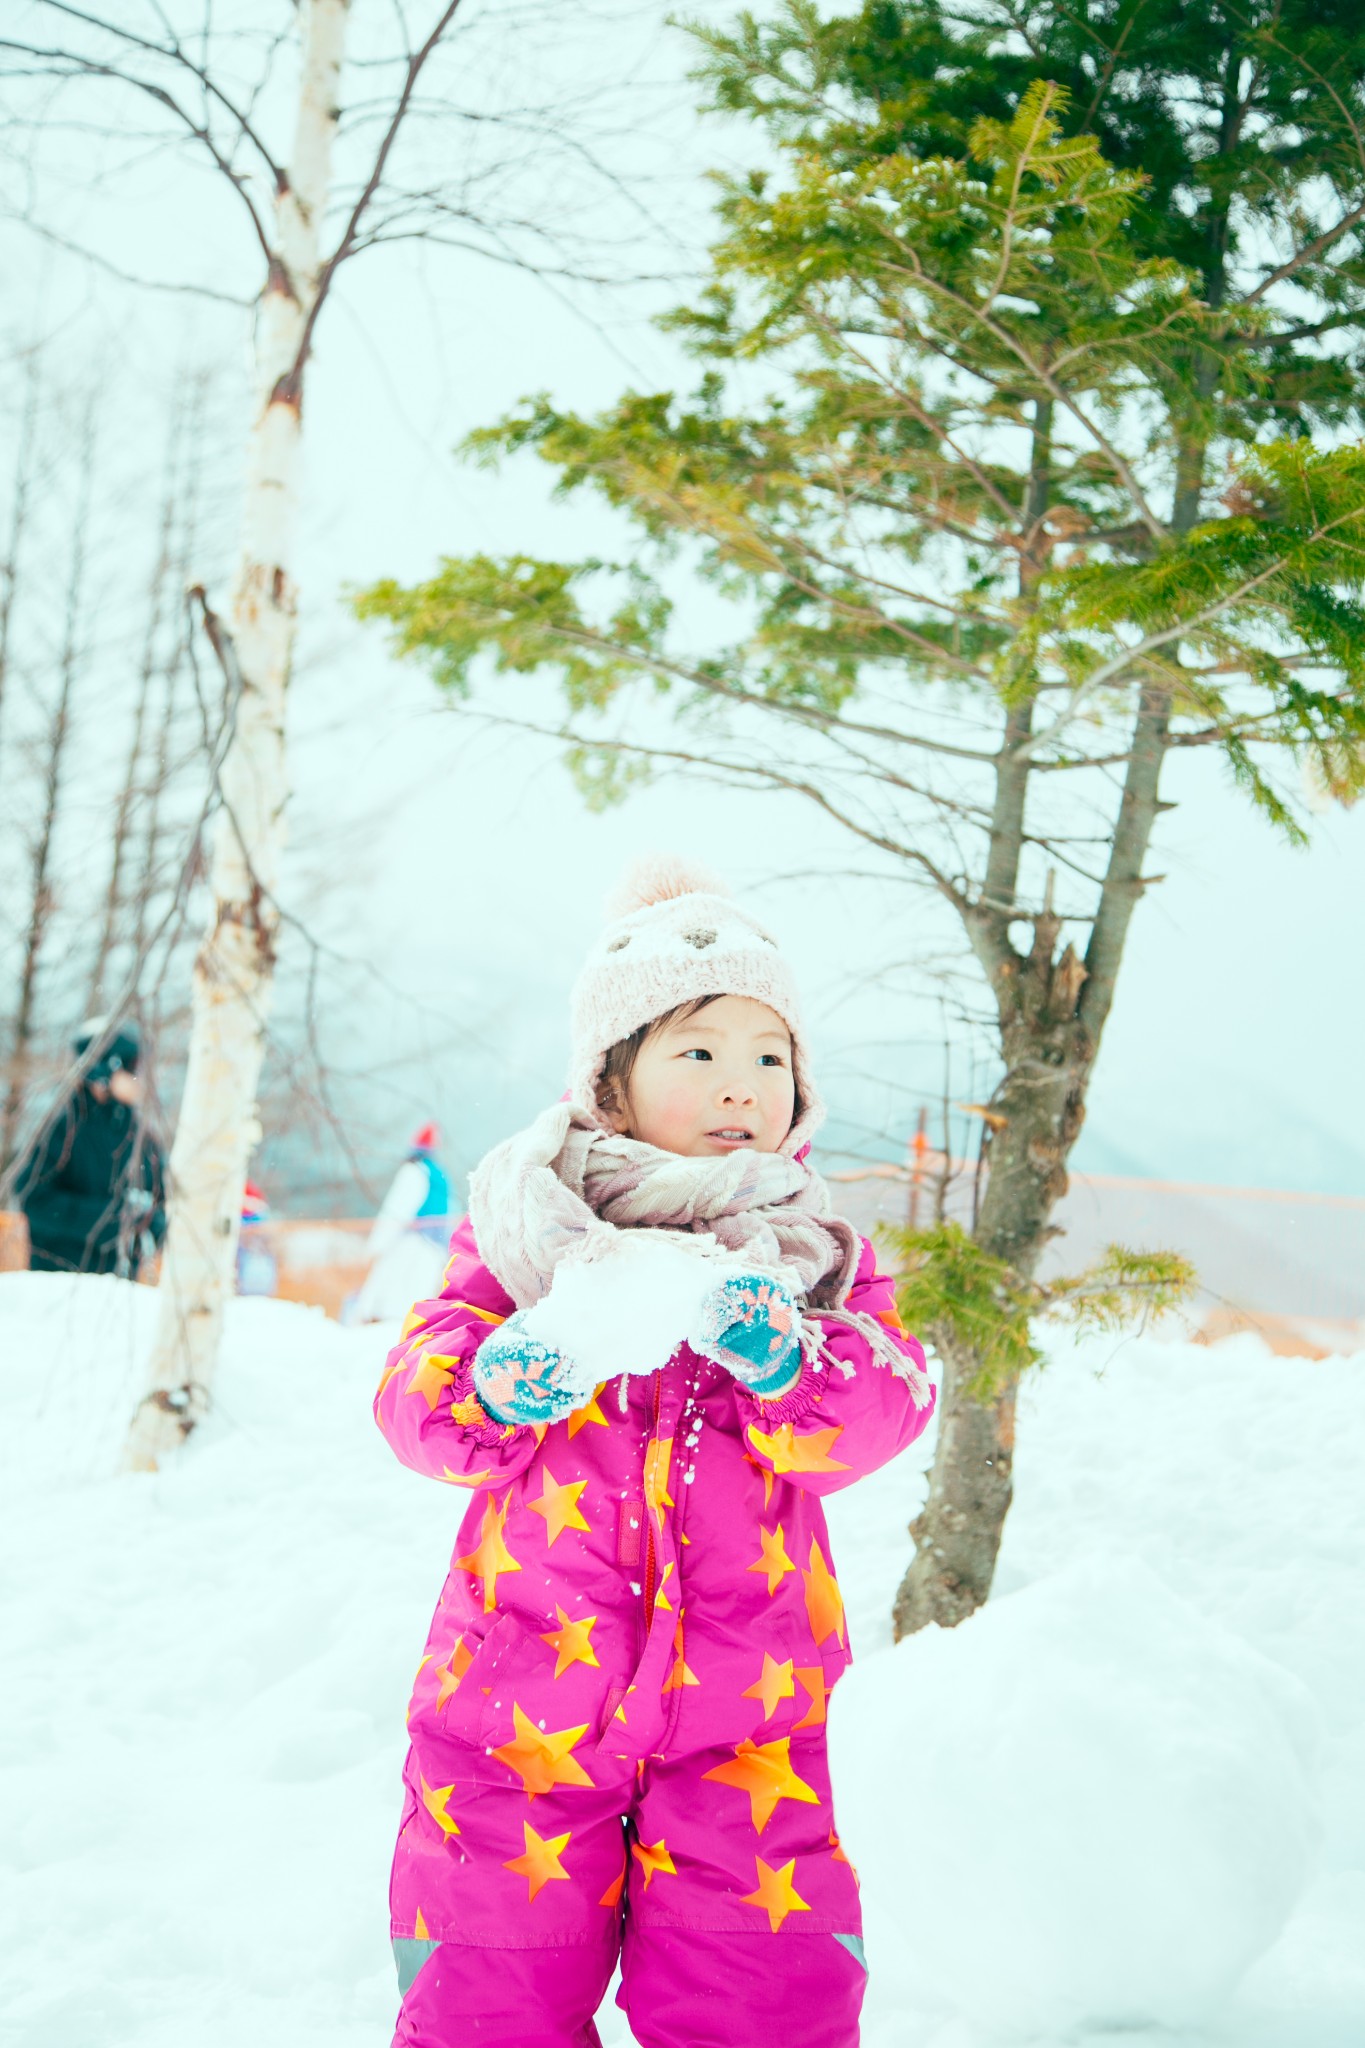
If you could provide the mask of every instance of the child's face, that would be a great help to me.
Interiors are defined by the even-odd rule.
[[[625,1107],[606,1110],[613,1127],[643,1142],[683,1156],[718,1155],[744,1149],[775,1152],[791,1128],[795,1098],[790,1031],[780,1017],[767,1006],[747,997],[727,996],[715,1000],[689,1018],[673,1021],[648,1037],[640,1049],[627,1087]]]

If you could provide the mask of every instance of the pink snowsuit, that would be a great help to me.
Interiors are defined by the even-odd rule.
[[[588,1405],[552,1427],[500,1426],[477,1403],[470,1372],[477,1345],[514,1305],[480,1259],[467,1218],[456,1230],[441,1296],[415,1307],[380,1381],[375,1416],[397,1455],[413,1469],[473,1492],[412,1693],[404,1807],[391,1880],[392,1931],[404,1994],[394,2048],[593,2048],[594,2021],[624,1937],[622,2007],[645,2048],[850,2048],[864,1984],[856,1880],[834,1830],[825,1742],[826,1702],[850,1655],[820,1497],[879,1467],[922,1432],[930,1414],[853,1329],[829,1324],[826,1350],[847,1369],[805,1367],[792,1392],[766,1403],[684,1344],[661,1373],[607,1384]],[[875,1314],[919,1365],[924,1355],[896,1318],[891,1287],[865,1243],[848,1306]]]

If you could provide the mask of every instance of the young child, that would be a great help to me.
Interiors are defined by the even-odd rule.
[[[383,1374],[375,1414],[404,1463],[473,1494],[416,1681],[390,1909],[403,1998],[394,2048],[595,2048],[597,2011],[620,1953],[621,2005],[642,2048],[851,2048],[865,1981],[856,1880],[835,1831],[824,1737],[828,1698],[850,1656],[820,1497],[879,1467],[923,1431],[933,1405],[920,1346],[903,1332],[869,1244],[836,1215],[806,1152],[821,1115],[790,972],[771,937],[709,877],[669,861],[638,865],[574,990],[571,1094],[478,1167],[439,1298],[416,1305]]]

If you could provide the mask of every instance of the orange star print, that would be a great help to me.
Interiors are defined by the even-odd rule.
[[[544,1517],[547,1527],[547,1547],[551,1547],[567,1527],[586,1532],[590,1526],[576,1504],[588,1482],[584,1480],[562,1484],[556,1483],[547,1466],[544,1470],[544,1487],[540,1497],[527,1503],[532,1511]]]
[[[796,1892],[793,1881],[795,1858],[779,1869],[771,1868],[760,1858],[756,1858],[757,1890],[742,1899],[742,1903],[753,1905],[767,1911],[771,1930],[777,1933],[791,1912],[811,1910]]]
[[[681,1688],[698,1686],[700,1681],[685,1663],[683,1645],[683,1623],[680,1615],[675,1630],[673,1644],[675,1660],[661,1688],[663,1694]]]
[[[453,1381],[456,1360],[451,1357],[441,1357],[425,1352],[420,1354],[417,1364],[406,1384],[405,1393],[421,1393],[427,1402],[428,1408],[434,1411],[443,1393]]]
[[[490,1418],[478,1398],[472,1395],[464,1399],[453,1400],[449,1411],[452,1421],[463,1427],[479,1428],[486,1425]]]
[[[550,1792],[556,1785],[592,1786],[594,1782],[570,1753],[587,1732],[587,1724],[574,1729],[548,1732],[538,1727],[515,1702],[513,1712],[515,1739],[491,1753],[519,1776],[529,1799]]]
[[[510,1491],[499,1510],[490,1498],[486,1504],[480,1532],[480,1542],[473,1552],[456,1560],[456,1567],[483,1581],[484,1613],[493,1613],[496,1603],[497,1578],[500,1574],[521,1571],[521,1566],[506,1547],[503,1531],[511,1498]]]
[[[783,1798],[819,1805],[819,1794],[796,1775],[790,1760],[790,1738],[784,1738],[760,1745],[747,1738],[735,1748],[734,1759],[705,1773],[703,1777],[743,1791],[750,1798],[752,1824],[761,1835],[779,1802]]]
[[[461,1638],[456,1643],[448,1660],[435,1668],[440,1682],[436,1706],[438,1713],[444,1708],[449,1698],[457,1690],[463,1676],[473,1661],[474,1652]]]
[[[445,1482],[455,1485],[475,1489],[486,1482],[491,1476],[491,1467],[481,1471],[469,1473],[456,1473],[447,1466],[443,1468],[441,1477]]]
[[[571,1441],[581,1429],[590,1424],[610,1427],[609,1419],[600,1406],[600,1397],[604,1389],[604,1384],[596,1389],[591,1400],[574,1411],[567,1419],[567,1435]]]
[[[780,1663],[764,1651],[762,1671],[759,1678],[740,1696],[761,1701],[764,1708],[764,1720],[770,1720],[782,1698],[794,1698],[793,1662],[789,1659]]]
[[[525,1848],[522,1856],[506,1861],[503,1867],[528,1879],[528,1903],[533,1902],[547,1883],[556,1880],[569,1880],[570,1874],[559,1859],[572,1838],[569,1831],[555,1838],[541,1838],[528,1822],[523,1822]]]
[[[448,1802],[455,1788],[453,1784],[437,1788],[429,1787],[423,1778],[421,1782],[422,1803],[447,1838],[460,1832],[458,1825],[447,1813]]]
[[[816,1539],[812,1537],[810,1552],[810,1569],[802,1572],[805,1588],[805,1600],[813,1636],[818,1648],[832,1635],[837,1635],[840,1645],[844,1644],[844,1608],[840,1590],[826,1563]]]
[[[644,1871],[644,1887],[647,1892],[655,1874],[677,1874],[675,1865],[663,1839],[657,1843],[650,1846],[638,1841],[632,1844],[632,1853]]]
[[[646,1449],[643,1484],[646,1502],[655,1515],[658,1528],[663,1528],[665,1507],[673,1507],[675,1503],[668,1490],[673,1441],[672,1437],[665,1439],[652,1439]]]
[[[823,1473],[849,1470],[848,1466],[829,1455],[833,1445],[844,1431],[838,1426],[797,1435],[794,1424],[784,1423],[769,1436],[751,1424],[747,1431],[750,1442],[771,1461],[773,1470],[779,1475],[794,1473]]]
[[[785,1574],[794,1572],[796,1568],[786,1552],[783,1526],[779,1523],[774,1531],[770,1532],[761,1526],[759,1531],[761,1551],[760,1557],[748,1566],[748,1571],[766,1573],[768,1582],[767,1590],[771,1599]]]
[[[795,1679],[807,1693],[809,1701],[808,1708],[802,1719],[795,1723],[795,1732],[824,1724],[827,1717],[826,1709],[829,1692],[822,1665],[813,1667],[797,1667],[794,1673]]]
[[[764,1489],[763,1509],[766,1513],[770,1508],[775,1481],[772,1469],[754,1456],[752,1450],[746,1447],[744,1454],[746,1462],[752,1466],[762,1477]]]
[[[597,1616],[587,1616],[571,1623],[562,1607],[557,1606],[556,1611],[560,1625],[557,1630],[542,1634],[541,1639],[557,1652],[557,1659],[554,1676],[557,1680],[575,1663],[580,1662],[595,1667],[599,1667],[599,1660],[590,1643],[591,1633],[597,1622]]]

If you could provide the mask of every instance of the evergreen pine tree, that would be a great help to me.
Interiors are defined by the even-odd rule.
[[[1015,1392],[1043,1295],[1034,1276],[1075,1143],[1160,811],[1162,768],[1176,750],[1213,749],[1275,828],[1302,839],[1302,768],[1343,799],[1365,782],[1365,454],[1357,443],[1365,362],[1365,13],[1345,0],[1068,0],[878,0],[839,20],[792,0],[777,19],[701,36],[709,103],[757,123],[771,168],[722,183],[710,284],[670,320],[705,366],[693,396],[632,393],[590,419],[536,398],[471,442],[483,460],[534,448],[568,491],[596,490],[635,530],[628,563],[463,557],[414,589],[382,582],[358,601],[457,693],[485,659],[503,690],[537,669],[561,678],[584,784],[600,801],[651,758],[594,718],[637,688],[667,693],[682,727],[676,752],[751,785],[795,787],[854,834],[919,874],[955,911],[993,999],[1001,1053],[988,1180],[972,1234],[947,1226],[904,1239],[905,1303],[938,1345],[945,1380],[939,1449],[896,1624],[955,1623],[987,1596],[1010,1494]],[[1111,1314],[1127,1290],[1158,1297],[1181,1285],[1179,1266],[1118,1253],[1061,1298]],[[674,602],[680,560],[735,603],[729,643],[696,647]]]

